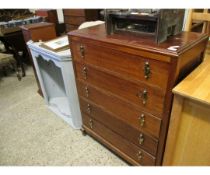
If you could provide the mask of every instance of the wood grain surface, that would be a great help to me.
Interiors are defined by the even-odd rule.
[[[209,74],[210,66],[210,59],[207,58],[201,65],[197,68],[178,85],[173,89],[173,93],[178,94],[187,98],[198,101],[205,104],[210,105],[210,72]]]

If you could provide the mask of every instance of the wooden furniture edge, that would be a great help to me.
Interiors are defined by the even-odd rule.
[[[195,87],[196,83],[196,79],[197,79],[202,76],[203,72],[204,74],[204,69],[209,70],[210,66],[210,59],[205,59],[196,69],[191,72],[191,74],[190,74],[176,86],[174,87],[172,91],[173,93],[174,94],[182,96],[185,98],[208,105],[210,105],[210,101],[206,101],[205,99],[200,98],[196,95],[191,94],[186,91],[186,90],[182,88],[185,84],[185,86],[194,85]]]
[[[171,114],[170,123],[168,133],[167,135],[166,146],[163,159],[163,164],[164,166],[168,166],[172,164],[172,158],[174,154],[174,150],[177,136],[179,128],[179,125],[181,117],[181,111],[182,113],[184,99],[180,96],[179,95],[175,95]]]
[[[199,39],[193,42],[188,43],[187,45],[180,50],[175,51],[171,51],[166,49],[161,48],[157,48],[141,45],[139,48],[138,44],[131,45],[127,45],[123,43],[117,43],[113,41],[111,42],[106,41],[108,40],[101,39],[101,40],[104,44],[113,45],[113,47],[117,46],[118,48],[118,49],[122,47],[122,48],[125,47],[131,49],[137,49],[141,51],[142,53],[146,52],[150,52],[151,54],[151,50],[153,50],[152,53],[154,54],[158,54],[162,55],[163,59],[160,58],[161,61],[170,62],[170,57],[179,57],[179,55],[180,55],[190,48],[196,45],[202,41],[208,38],[208,35],[204,33],[203,33]],[[94,42],[98,42],[96,37],[94,36],[86,36],[81,33],[77,32],[79,30],[75,30],[67,33],[67,35],[76,41],[79,36],[80,40],[81,38],[84,40],[90,40]],[[104,24],[100,24],[98,25],[102,25]],[[120,50],[123,51],[123,49]],[[94,27],[93,25],[92,27]],[[81,30],[83,30],[82,28]]]
[[[113,145],[107,141],[102,137],[89,129],[89,128],[84,125],[82,126],[85,131],[86,132],[91,136],[95,137],[93,138],[103,143],[103,145],[107,146],[110,150],[111,151],[113,152],[114,151],[118,154],[128,162],[132,164],[137,165],[139,166],[140,164],[134,160],[132,159],[128,156]]]

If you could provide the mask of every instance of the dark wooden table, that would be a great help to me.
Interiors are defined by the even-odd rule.
[[[14,59],[15,58],[17,63],[17,67],[20,67],[22,72],[22,76],[25,76],[25,71],[23,63],[30,64],[29,56],[27,50],[27,49],[23,36],[21,29],[20,31],[13,32],[5,34],[1,36],[0,35],[0,39],[5,46],[6,50],[6,53],[10,53],[14,55]]]

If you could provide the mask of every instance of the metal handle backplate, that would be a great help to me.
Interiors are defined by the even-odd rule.
[[[85,49],[83,45],[80,45],[80,54],[83,59],[85,55]]]
[[[89,119],[89,125],[92,130],[93,127],[93,120],[91,119]]]
[[[82,69],[82,74],[84,79],[87,79],[87,67],[84,66]]]
[[[142,128],[145,124],[145,115],[144,114],[140,114],[142,115],[138,118],[139,120],[140,125]]]
[[[144,65],[144,75],[145,79],[149,79],[151,71],[150,66],[148,61],[146,61]]]
[[[87,86],[85,88],[85,95],[88,99],[89,95],[89,90]]]
[[[140,162],[143,158],[143,154],[142,151],[138,151],[137,156],[137,158]]]
[[[87,104],[87,109],[86,110],[88,114],[91,114],[91,108],[90,104]]]
[[[146,89],[145,89],[141,92],[137,93],[137,96],[141,99],[143,104],[145,105],[147,101],[148,97],[148,93]]]
[[[139,136],[139,144],[142,145],[143,145],[144,141],[144,135],[141,133]]]

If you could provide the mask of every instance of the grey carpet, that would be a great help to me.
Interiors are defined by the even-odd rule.
[[[45,165],[54,166],[65,165],[86,166],[93,165],[125,166],[127,164],[103,146],[89,136],[83,136],[79,130],[74,130],[60,118],[50,111],[45,104],[43,99],[37,94],[37,85],[31,68],[28,68],[27,72],[27,76],[22,79],[22,81],[18,81],[14,73],[9,75],[10,76],[0,78],[0,165]]]

